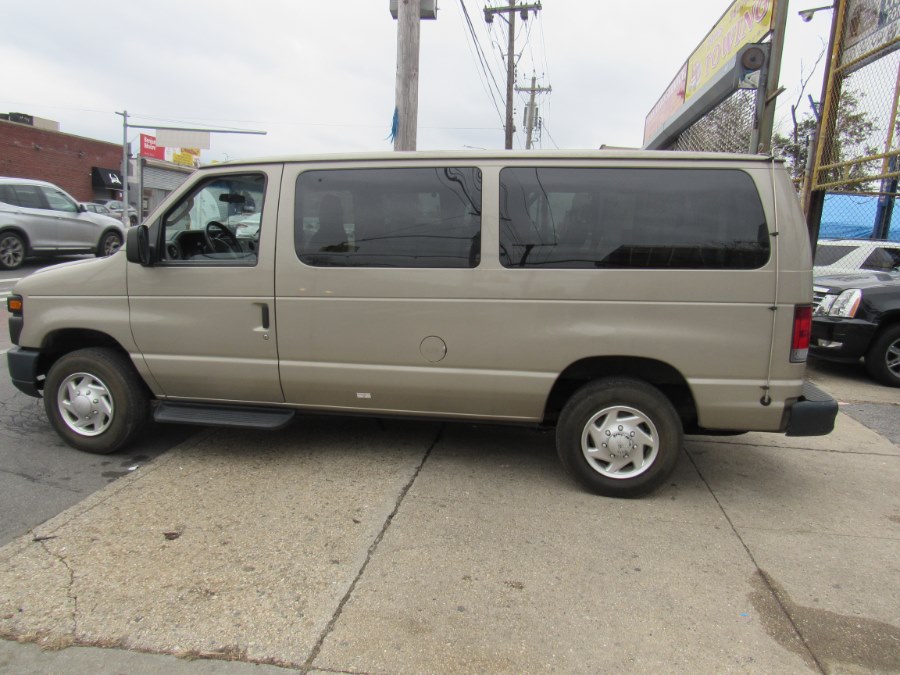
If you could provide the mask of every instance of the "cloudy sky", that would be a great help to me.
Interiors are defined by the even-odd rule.
[[[61,131],[121,143],[122,123],[115,111],[128,110],[134,124],[225,127],[266,130],[267,136],[214,135],[203,161],[277,154],[390,150],[389,132],[394,106],[397,27],[384,0],[259,0],[255,3],[222,0],[125,0],[115,3],[86,0],[47,0],[4,4],[0,111],[23,112],[59,121]],[[518,85],[528,85],[532,74],[554,90],[540,99],[545,128],[539,147],[594,148],[603,145],[640,146],[645,117],[678,69],[730,4],[729,0],[543,0],[543,10],[518,30]],[[440,0],[437,21],[422,21],[418,149],[503,148],[502,98],[497,111],[477,59],[461,7],[466,6],[499,88],[505,92],[505,28],[498,18],[490,29],[484,22],[483,6],[505,4],[498,0]],[[798,10],[829,4],[820,0],[792,0],[781,80],[788,90],[780,99],[777,121],[786,122],[799,93],[801,72],[808,74],[827,39],[832,12],[819,12],[809,24],[798,19]],[[821,65],[806,90],[818,99],[821,86]],[[522,128],[523,97],[517,96],[516,121]],[[524,147],[524,134],[519,132],[514,147]],[[136,143],[140,130],[131,129],[128,138]],[[809,110],[804,94],[801,110]]]

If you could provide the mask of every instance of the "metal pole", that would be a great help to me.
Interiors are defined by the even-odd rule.
[[[514,130],[513,119],[513,96],[515,77],[515,62],[514,58],[515,40],[515,16],[516,0],[510,0],[508,16],[508,26],[509,30],[508,43],[507,66],[507,84],[506,115],[505,138],[505,149],[512,149],[513,145],[513,134]]]
[[[394,142],[394,151],[411,151],[416,149],[417,139],[417,118],[420,32],[420,0],[398,0],[398,31],[396,85],[396,107],[398,115],[398,130]]]
[[[820,183],[818,174],[826,146],[830,148],[834,146],[834,130],[837,106],[840,95],[840,77],[834,73],[838,66],[843,45],[843,27],[846,8],[846,0],[835,0],[831,31],[827,52],[821,99],[821,107],[816,130],[816,147],[815,156],[806,160],[812,163],[810,172],[809,195],[805,202],[806,208],[807,227],[813,252],[817,244],[821,217],[824,204],[825,190],[815,190],[816,185]]]
[[[123,116],[123,143],[122,178],[123,182],[122,199],[124,206],[122,216],[123,227],[130,227],[128,203],[128,143],[127,139],[128,121],[128,115],[127,110],[117,114]]]
[[[777,0],[775,7],[775,20],[767,63],[767,81],[764,91],[764,105],[762,113],[759,119],[758,135],[758,144],[754,152],[767,155],[771,153],[771,141],[773,133],[776,101],[779,91],[779,79],[782,56],[789,4],[787,0]]]

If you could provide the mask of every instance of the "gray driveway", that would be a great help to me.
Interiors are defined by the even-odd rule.
[[[834,435],[801,440],[757,433],[730,438],[691,437],[671,484],[647,499],[614,500],[585,495],[561,473],[550,433],[516,428],[310,417],[277,434],[205,432],[109,486],[0,550],[0,636],[54,648],[79,645],[114,649],[40,652],[6,643],[0,653],[13,664],[36,663],[41,667],[91,657],[115,671],[117,659],[138,657],[134,652],[175,655],[200,660],[141,661],[147,672],[208,667],[212,658],[306,670],[353,672],[900,672],[900,447],[847,415],[841,415]]]

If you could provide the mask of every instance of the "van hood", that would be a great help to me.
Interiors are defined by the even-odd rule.
[[[27,297],[44,296],[124,296],[126,292],[126,267],[127,261],[123,248],[109,257],[77,260],[46,267],[36,271],[16,283],[12,292]]]

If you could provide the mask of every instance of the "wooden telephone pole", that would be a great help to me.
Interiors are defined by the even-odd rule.
[[[507,61],[507,88],[505,134],[505,149],[512,149],[514,128],[513,121],[513,95],[515,79],[515,15],[518,11],[523,21],[527,20],[529,10],[536,12],[542,9],[540,2],[529,4],[517,4],[515,0],[509,0],[509,5],[500,7],[485,7],[484,11],[486,23],[493,23],[494,14],[507,14],[508,27],[509,31]]]
[[[532,75],[530,87],[516,87],[515,90],[519,92],[530,92],[530,96],[528,105],[525,115],[526,137],[526,149],[532,149],[533,130],[537,124],[537,114],[535,100],[535,93],[552,92],[552,87],[536,87],[536,77]]]

